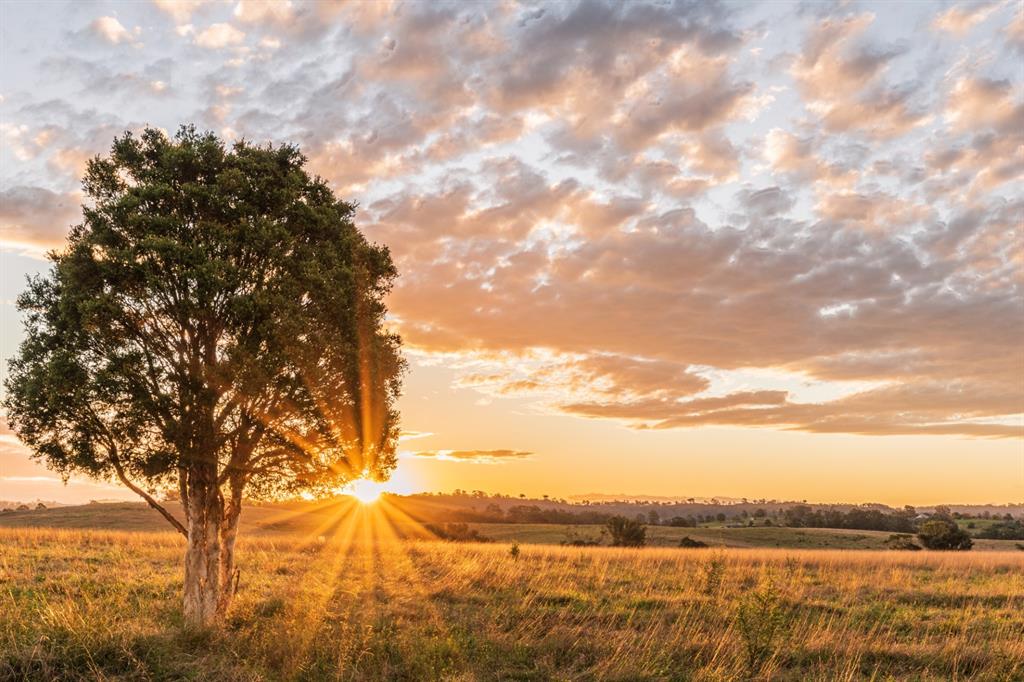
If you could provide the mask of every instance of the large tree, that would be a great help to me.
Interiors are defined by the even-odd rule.
[[[65,249],[50,254],[52,271],[31,281],[17,303],[25,317],[26,337],[9,369],[4,402],[9,423],[39,459],[66,477],[74,473],[119,480],[163,515],[185,538],[184,617],[193,625],[215,624],[227,610],[236,581],[234,549],[243,498],[329,491],[356,477],[385,478],[394,466],[399,423],[395,405],[404,368],[398,336],[386,330],[384,298],[397,274],[387,248],[369,243],[353,224],[354,205],[336,199],[326,183],[303,170],[305,159],[295,146],[226,145],[214,135],[183,127],[172,140],[156,129],[115,139],[110,156],[90,160],[84,180],[83,222],[72,229]],[[179,519],[155,499],[153,491],[169,487],[179,492],[184,518]]]

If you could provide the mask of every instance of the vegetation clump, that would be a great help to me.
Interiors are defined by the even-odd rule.
[[[912,534],[892,534],[885,542],[886,548],[894,550],[917,551],[922,549],[919,545],[915,543]]]
[[[682,548],[702,548],[710,546],[705,542],[691,538],[690,536],[685,536],[680,539],[678,546]]]
[[[612,546],[625,547],[643,547],[646,542],[646,528],[643,522],[622,516],[614,516],[607,521],[606,528],[609,534]]]
[[[725,561],[723,556],[719,554],[713,557],[703,564],[702,568],[703,574],[703,586],[702,591],[705,596],[713,597],[719,594],[725,573]]]
[[[931,550],[970,550],[973,546],[973,541],[967,531],[961,529],[955,521],[947,518],[934,518],[923,523],[918,530],[917,537],[924,547]]]
[[[492,540],[480,534],[478,530],[471,528],[467,523],[444,523],[442,524],[428,524],[425,526],[426,530],[439,539],[450,541],[471,542],[486,543]],[[518,545],[516,549],[518,553]]]
[[[1011,519],[993,523],[979,533],[977,537],[988,539],[1019,540],[1024,540],[1024,520],[1020,519]]]
[[[782,596],[771,575],[763,578],[758,589],[749,593],[741,600],[737,610],[736,623],[743,643],[750,675],[759,672],[771,657],[775,655],[776,650],[785,634],[790,621],[789,614],[782,602]]]

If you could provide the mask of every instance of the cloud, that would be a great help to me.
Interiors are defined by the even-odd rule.
[[[1005,26],[1003,31],[1008,43],[1017,53],[1024,54],[1024,10],[1018,6],[1014,14],[1014,18]]]
[[[246,34],[238,29],[227,23],[216,23],[211,25],[197,35],[195,40],[196,44],[202,47],[210,49],[218,49],[241,44],[244,40]]]
[[[400,442],[422,438],[434,435],[432,432],[406,431],[402,431],[399,437]]]
[[[986,20],[999,6],[994,2],[978,2],[955,5],[944,12],[935,17],[931,25],[933,29],[950,33],[957,37],[962,37],[978,24]]]
[[[153,4],[161,11],[169,15],[174,19],[175,23],[181,25],[189,21],[193,14],[204,6],[208,4],[208,0],[152,0]]]
[[[132,43],[141,30],[137,27],[133,32],[128,31],[120,22],[117,18],[105,16],[95,19],[89,26],[92,32],[107,42],[113,44]]]
[[[290,21],[294,15],[294,6],[290,0],[277,0],[270,2],[263,0],[239,0],[235,6],[233,13],[236,19],[243,22],[250,23],[269,22],[274,23]]]
[[[1024,109],[1019,71],[1012,67],[1024,33],[1020,8],[985,5],[877,7],[872,15],[846,5],[798,9],[769,32],[743,4],[594,1],[535,4],[341,3],[238,3],[221,8],[163,1],[149,11],[172,18],[181,40],[127,62],[87,51],[42,60],[36,72],[68,93],[61,98],[19,92],[5,103],[4,158],[16,196],[5,204],[5,236],[22,248],[55,245],[74,212],[70,184],[90,156],[107,148],[113,135],[137,127],[140,109],[171,130],[184,117],[232,138],[296,142],[339,196],[360,202],[359,223],[371,239],[388,245],[402,274],[388,305],[411,353],[449,366],[458,383],[494,399],[513,396],[533,409],[648,428],[748,427],[826,432],[1011,436],[1023,408],[1019,389],[1024,283],[1024,205],[1017,190],[1024,173]]]
[[[491,464],[506,461],[513,461],[525,459],[531,457],[533,453],[529,452],[503,449],[497,450],[436,450],[415,452],[412,456],[420,458],[429,458],[444,461]]]
[[[45,250],[63,245],[69,226],[81,218],[80,201],[77,195],[59,193],[40,187],[16,186],[0,191],[0,244],[3,248],[12,249]]]
[[[911,84],[896,86],[886,82],[885,75],[891,62],[904,53],[904,48],[880,47],[857,42],[875,19],[870,13],[838,20],[831,17],[825,19],[812,29],[805,42],[802,53],[790,70],[811,112],[819,117],[826,130],[835,132],[859,131],[877,138],[891,138],[907,132],[925,119],[925,114],[914,106],[915,85]]]
[[[992,127],[1001,132],[1019,130],[1024,124],[1024,102],[1014,100],[1011,83],[1007,80],[997,80],[980,77],[963,77],[957,80],[947,100],[946,115],[958,129],[975,129],[979,127]]]

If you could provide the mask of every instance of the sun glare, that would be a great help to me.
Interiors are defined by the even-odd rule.
[[[385,491],[385,485],[386,484],[368,479],[357,479],[348,485],[344,492],[353,497],[363,504],[371,504],[377,501],[380,497],[381,493]]]

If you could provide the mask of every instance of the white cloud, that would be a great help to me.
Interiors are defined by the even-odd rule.
[[[153,4],[160,10],[172,17],[176,23],[183,23],[188,21],[194,13],[204,5],[208,4],[208,0],[153,0]]]
[[[293,17],[293,6],[290,0],[276,0],[272,1],[260,0],[240,0],[235,7],[234,16],[241,21],[248,23],[269,22],[287,22]]]
[[[122,25],[118,19],[108,16],[104,16],[93,21],[90,26],[93,32],[111,44],[117,44],[130,42],[139,34],[140,30],[137,26],[131,33]]]
[[[202,47],[213,49],[218,49],[241,44],[245,38],[245,33],[226,23],[217,23],[210,26],[196,36],[196,43]]]

